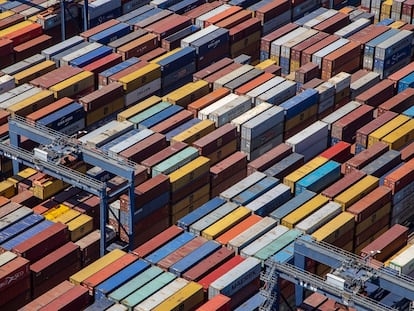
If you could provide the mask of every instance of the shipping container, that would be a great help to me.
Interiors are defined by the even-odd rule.
[[[154,311],[168,310],[172,310],[176,311],[181,310],[187,311],[195,309],[203,303],[204,299],[204,295],[202,286],[194,282],[190,282],[164,301],[154,308]]]

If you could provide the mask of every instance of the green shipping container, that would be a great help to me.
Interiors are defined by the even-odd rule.
[[[189,146],[158,164],[152,168],[152,178],[160,174],[168,175],[179,168],[190,162],[199,156],[198,149],[193,147]]]
[[[171,106],[171,104],[167,102],[161,102],[139,113],[128,119],[128,121],[129,121],[135,124],[135,128],[137,128],[139,123],[140,123],[150,117]]]

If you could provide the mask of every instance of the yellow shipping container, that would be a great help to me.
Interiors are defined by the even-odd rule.
[[[203,80],[197,80],[199,81],[189,83],[171,92],[164,97],[163,100],[186,108],[190,103],[208,94],[209,92],[209,83]]]
[[[176,53],[182,49],[180,48],[175,48],[177,49],[173,49],[173,50],[166,53],[150,61],[150,63],[154,64],[158,64],[158,62]]]
[[[317,230],[311,235],[318,241],[324,241],[331,244],[344,234],[348,232],[353,229],[355,224],[354,215],[347,212],[343,212],[337,216],[333,219]]]
[[[318,156],[308,162],[293,172],[288,175],[284,178],[283,183],[291,188],[291,192],[294,193],[295,191],[295,185],[298,181],[318,168],[328,161],[328,159],[321,157]]]
[[[127,120],[133,116],[161,102],[163,100],[159,97],[154,95],[145,100],[144,100],[125,110],[117,114],[117,120],[121,122]]]
[[[52,180],[49,180],[40,185],[37,184],[33,185],[33,192],[34,196],[40,199],[45,200],[49,198],[55,194],[59,192],[64,188],[64,184],[63,181],[56,179]]]
[[[392,207],[391,202],[389,202],[374,213],[368,218],[361,222],[356,224],[355,230],[355,234],[356,236],[368,229],[372,225],[377,221],[390,214],[391,210]]]
[[[12,183],[13,183],[14,188],[18,189],[17,188],[18,184],[20,181],[21,180],[19,176],[13,176],[6,179],[6,180]]]
[[[204,156],[208,157],[211,161],[211,165],[213,165],[219,162],[233,153],[237,151],[238,140],[236,139],[218,149],[214,153],[207,155]]]
[[[194,180],[198,178],[209,171],[210,165],[210,161],[208,158],[200,156],[168,175],[170,179],[171,187],[171,191],[174,192],[179,189],[186,186]]]
[[[194,282],[190,282],[185,286],[153,309],[153,311],[186,311],[195,310],[204,300],[204,296],[203,287],[199,284]]]
[[[314,197],[283,218],[281,224],[291,229],[295,227],[296,224],[329,202],[328,198],[319,194]]]
[[[238,54],[247,47],[255,43],[260,42],[261,36],[261,32],[260,30],[230,45],[230,53],[231,55]]]
[[[381,15],[380,20],[381,20],[392,17],[391,16],[391,12],[393,0],[385,0],[381,5]]]
[[[12,26],[5,28],[7,29],[0,30],[0,37],[3,37],[13,32],[21,29],[34,23],[30,21],[22,21]]]
[[[43,62],[42,62],[22,71],[19,72],[14,75],[16,85],[20,85],[28,82],[53,70],[56,69],[56,63],[52,61],[48,60],[47,60]]]
[[[80,239],[84,236],[93,231],[93,218],[85,214],[81,214],[80,216],[75,218],[69,222],[67,223],[69,232],[70,232],[71,241],[74,242]]]
[[[46,212],[42,214],[45,218],[45,219],[53,221],[55,219],[59,217],[63,214],[70,210],[71,209],[67,206],[62,204],[59,204],[58,206],[51,208]]]
[[[88,111],[86,115],[86,126],[88,126],[99,121],[112,114],[120,110],[125,106],[125,102],[123,97],[122,97],[97,109],[92,111]]]
[[[118,249],[116,249],[95,261],[78,272],[70,276],[70,282],[76,285],[80,285],[83,281],[92,275],[96,273],[105,267],[121,257],[127,253],[123,251]]]
[[[391,261],[395,259],[398,256],[409,248],[412,247],[412,244],[408,244],[405,246],[390,257],[384,262],[384,266],[388,267]]]
[[[0,182],[0,196],[5,196],[3,197],[9,198],[13,197],[15,194],[15,190],[14,183],[11,182],[7,180],[5,180]]]
[[[11,16],[17,13],[14,12],[9,10],[1,13],[0,14],[0,20]],[[6,0],[2,0],[1,2],[0,0],[0,3],[2,3],[6,2]]]
[[[263,70],[271,66],[272,65],[276,64],[275,63],[273,60],[267,59],[263,61],[256,65],[255,68]]]
[[[153,64],[151,63],[123,77],[117,81],[122,84],[125,92],[128,93],[148,83],[161,77],[161,67],[157,64]]]
[[[54,222],[59,222],[65,224],[66,224],[71,221],[77,217],[81,215],[81,213],[75,210],[71,209],[68,210],[52,220]]]
[[[193,142],[215,130],[215,122],[211,120],[202,120],[202,121],[193,126],[177,135],[171,138],[170,142],[172,146],[175,142],[184,142],[188,144],[192,144]]]
[[[44,90],[7,108],[7,110],[12,116],[17,115],[24,117],[54,102],[54,95],[52,91]]]
[[[177,213],[170,215],[170,221],[173,225],[174,224],[180,219],[185,216],[189,213],[196,209],[210,200],[210,198],[209,193],[198,200],[192,203],[179,211]]]
[[[307,120],[312,117],[316,116],[316,115],[318,111],[318,106],[317,104],[310,107],[301,113],[290,119],[285,122],[285,131],[288,131],[292,129],[300,124],[305,120]]]
[[[376,188],[379,184],[379,178],[369,175],[368,175],[344,191],[334,198],[334,201],[342,205],[342,210],[344,211],[354,203],[363,197]]]
[[[300,68],[300,63],[301,62],[297,61],[291,59],[290,64],[290,72],[294,72]]]
[[[243,220],[251,215],[251,210],[243,206],[241,206],[236,209],[230,213],[213,224],[202,231],[202,236],[207,239],[211,240],[215,239],[222,234]]]
[[[18,175],[25,179],[26,179],[32,176],[38,172],[34,169],[30,168],[27,168],[23,170],[18,173]]]
[[[210,190],[210,184],[208,183],[200,188],[193,192],[188,195],[183,199],[174,204],[172,204],[170,210],[172,215],[173,215],[188,207],[192,204],[200,199],[205,196],[209,194]]]
[[[389,25],[388,27],[396,29],[398,29],[405,25],[406,23],[402,21],[395,21],[395,22]]]
[[[388,134],[410,120],[410,118],[406,116],[402,115],[398,115],[398,116],[394,118],[370,134],[369,133],[368,140],[368,147],[372,146],[374,143],[379,141]]]
[[[65,97],[71,97],[83,91],[94,87],[95,80],[93,72],[84,71],[80,73],[57,84],[53,85],[50,89],[54,94],[55,98],[58,99]]]
[[[392,150],[398,150],[408,143],[414,140],[414,119],[411,119],[411,120],[405,123],[398,128],[387,135],[380,140],[384,142],[385,143],[387,143]]]

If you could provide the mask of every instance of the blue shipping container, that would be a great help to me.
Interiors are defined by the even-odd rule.
[[[200,122],[201,122],[201,120],[197,118],[194,118],[178,126],[165,134],[167,141],[170,141],[172,137],[173,137],[186,130]]]
[[[245,205],[257,198],[261,195],[266,192],[281,182],[277,179],[272,177],[266,177],[256,183],[233,198],[232,197],[232,201],[241,205]]]
[[[153,9],[149,10],[144,13],[134,17],[127,21],[125,22],[128,24],[132,27],[133,27],[133,25],[141,21],[163,11],[162,9],[158,8],[151,8]]]
[[[143,6],[125,14],[117,18],[118,21],[122,23],[126,22],[131,19],[142,14],[143,14],[148,11],[153,9],[153,7],[149,5],[145,5]]]
[[[411,118],[414,118],[414,106],[411,107],[405,110],[402,114],[407,116]]]
[[[3,243],[12,238],[27,230],[31,227],[39,223],[44,220],[44,216],[36,214],[32,214],[24,218],[10,226],[0,231],[0,244]]]
[[[71,124],[85,118],[85,112],[82,105],[78,103],[73,103],[43,118],[37,122],[41,124],[49,127],[57,131],[59,131],[65,128]]]
[[[114,305],[116,303],[110,300],[105,297],[101,297],[100,299],[96,299],[95,297],[95,302],[91,305],[89,306],[85,309],[82,310],[86,311],[98,311],[105,310]]]
[[[319,92],[314,89],[306,89],[306,90],[291,98],[279,105],[285,109],[285,114],[286,120],[292,119],[294,117],[305,111],[305,110],[318,103],[319,97]]]
[[[129,67],[132,65],[137,63],[141,61],[139,60],[141,59],[134,57],[131,58],[126,60],[100,73],[99,74],[99,75],[107,78]]]
[[[388,26],[395,22],[394,20],[390,18],[385,18],[387,19],[384,19],[375,24],[375,26]]]
[[[334,161],[329,161],[312,172],[301,179],[296,183],[295,192],[296,196],[302,192],[306,189],[317,193],[321,191],[328,186],[336,181],[342,176],[340,171],[341,165]]]
[[[196,49],[196,53],[199,57],[206,54],[212,50],[225,45],[227,47],[226,52],[228,51],[229,34],[229,30],[222,28],[220,28],[206,35],[201,38],[196,40],[191,43],[191,46]]]
[[[90,42],[97,42],[103,44],[107,44],[130,33],[130,28],[129,24],[119,23],[92,36],[89,39]]]
[[[253,296],[236,308],[234,311],[258,311],[260,307],[266,300],[266,298],[259,292]]]
[[[183,228],[184,230],[188,230],[191,225],[199,220],[225,203],[227,201],[219,197],[215,197],[210,200],[196,209],[177,221],[177,226]]]
[[[163,121],[183,110],[184,108],[180,106],[176,105],[173,105],[159,112],[145,120],[138,124],[138,128],[141,130],[146,128],[150,128]]]
[[[180,15],[182,15],[195,8],[205,3],[205,0],[184,0],[169,7],[168,6],[168,10]]]
[[[404,77],[400,80],[398,82],[398,93],[402,92],[403,91],[408,88],[412,88],[414,85],[414,72],[413,72]]]
[[[254,214],[265,217],[274,210],[286,202],[291,198],[291,192],[289,187],[283,184],[279,184],[262,195],[257,198],[257,199],[246,205],[247,208],[251,209]]]
[[[161,67],[161,71],[164,77],[165,76],[169,74],[170,74],[195,61],[195,49],[191,47],[186,47],[169,56],[157,62]]]
[[[205,243],[172,265],[169,269],[170,272],[173,273],[179,277],[186,271],[191,268],[199,262],[204,259],[217,250],[222,247],[217,241],[210,240]]]
[[[279,224],[281,220],[281,219],[311,199],[317,194],[311,191],[306,190],[294,197],[290,200],[278,208],[269,215],[270,216],[275,219]]]
[[[10,250],[17,245],[25,241],[29,238],[41,232],[47,228],[54,224],[54,223],[48,220],[45,220],[38,223],[25,231],[22,232],[16,236],[15,236],[4,243],[0,245],[3,249]]]
[[[106,46],[102,46],[86,54],[74,59],[75,60],[70,61],[70,65],[74,67],[83,67],[95,61],[112,53],[112,49]]]

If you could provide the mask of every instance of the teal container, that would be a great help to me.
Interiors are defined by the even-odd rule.
[[[119,303],[125,298],[155,278],[159,275],[164,272],[160,267],[153,266],[140,274],[111,293],[108,297],[111,300]]]
[[[169,272],[165,272],[158,276],[124,299],[120,302],[125,306],[128,307],[128,310],[133,310],[134,306],[135,306],[143,301],[174,280],[176,277],[175,275]]]
[[[264,264],[264,261],[280,251],[295,240],[295,239],[301,235],[303,235],[301,231],[295,229],[291,229],[269,244],[263,248],[261,249],[256,253],[254,255],[255,258],[262,260],[262,264]]]
[[[134,128],[138,128],[139,123],[154,115],[171,106],[171,104],[167,102],[161,102],[139,113],[128,119],[130,122],[134,123]]]
[[[179,168],[190,162],[199,156],[199,151],[195,148],[190,146],[171,156],[158,164],[152,168],[152,178],[160,174],[168,175]]]

